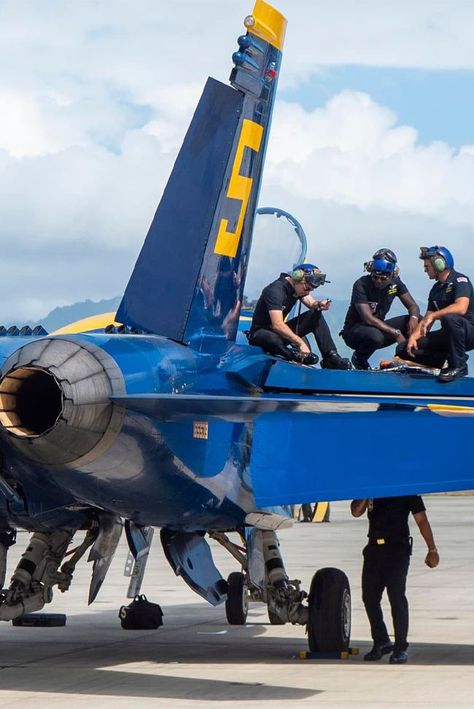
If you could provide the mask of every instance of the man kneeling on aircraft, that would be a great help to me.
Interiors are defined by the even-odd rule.
[[[417,327],[408,340],[397,347],[397,355],[403,358],[409,358],[424,365],[441,369],[439,376],[439,382],[449,382],[468,373],[467,360],[467,351],[474,349],[474,306],[473,287],[468,277],[454,269],[454,259],[449,250],[442,246],[420,247],[420,257],[424,262],[424,269],[429,278],[436,281],[429,294],[427,311]],[[442,327],[434,332],[431,329],[437,319]],[[447,367],[443,366],[447,359]]]
[[[372,260],[364,264],[364,268],[369,274],[358,279],[353,286],[351,301],[341,334],[347,345],[355,350],[351,360],[356,369],[370,370],[369,357],[378,349],[383,348],[395,342],[404,343],[417,327],[420,311],[415,301],[400,278],[396,255],[389,249],[383,248],[374,253]],[[385,321],[385,317],[389,310],[395,297],[399,298],[408,311],[408,315],[395,317]]]
[[[339,355],[322,312],[329,309],[331,300],[318,301],[309,296],[310,291],[326,283],[326,276],[315,265],[306,263],[298,266],[290,273],[281,273],[279,278],[265,287],[256,305],[249,335],[250,344],[258,346],[268,353],[282,356],[286,359],[301,362],[305,364],[317,364],[318,356],[313,355],[304,337],[312,332],[322,355],[321,367],[328,369],[351,369],[350,362]],[[309,309],[285,323],[285,319],[298,300]]]

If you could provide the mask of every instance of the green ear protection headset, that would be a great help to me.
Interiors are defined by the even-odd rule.
[[[299,283],[304,282],[313,288],[316,288],[329,282],[326,278],[326,274],[323,274],[314,264],[307,263],[296,266],[295,268],[291,273],[291,277],[295,283]]]
[[[420,259],[424,260],[429,259],[435,270],[438,274],[447,269],[452,269],[454,266],[454,260],[450,251],[446,247],[435,245],[437,246],[424,247],[420,247]]]
[[[306,275],[307,275],[304,270],[300,268],[297,268],[291,272],[291,277],[294,281],[298,283],[303,281],[304,280]]]

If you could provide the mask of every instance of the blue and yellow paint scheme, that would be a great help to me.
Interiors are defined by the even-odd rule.
[[[235,343],[251,244],[252,232],[281,61],[286,21],[276,9],[258,0],[234,54],[230,85],[208,80],[118,310],[74,324],[41,338],[0,338],[0,436],[2,451],[0,478],[0,524],[34,531],[83,526],[104,510],[135,525],[163,527],[167,555],[173,558],[170,539],[176,536],[245,529],[254,513],[266,512],[275,525],[291,515],[290,503],[474,488],[474,476],[465,452],[473,431],[474,379],[468,378],[444,386],[428,375],[319,370],[279,360],[251,346]],[[213,604],[225,599],[217,574],[209,584],[187,581]],[[117,327],[107,334],[103,329],[114,322]]]
[[[121,323],[116,322],[115,318],[116,316],[115,312],[108,312],[97,315],[89,316],[57,329],[51,334],[54,335],[75,334],[82,333],[104,333],[107,327],[120,327]]]
[[[88,526],[105,513],[125,519],[129,525],[162,526],[166,556],[171,559],[186,537],[186,554],[204,531],[238,529],[243,533],[247,516],[257,511],[248,464],[252,445],[252,419],[219,417],[194,408],[197,398],[243,396],[257,388],[247,380],[247,373],[257,380],[271,363],[263,353],[236,347],[235,343],[254,220],[281,60],[286,20],[277,10],[260,0],[245,21],[245,31],[238,39],[229,86],[209,78],[200,100],[118,310],[69,325],[45,337],[2,337],[0,344],[0,437],[2,444],[2,467],[0,473],[0,527],[37,531]],[[188,574],[188,582],[214,604],[225,599],[225,591],[213,568],[201,584]],[[160,398],[162,412],[150,415],[137,410],[137,402],[151,397]],[[267,511],[272,526],[283,524],[290,514],[287,506]],[[182,394],[191,398],[179,399],[177,408],[167,405]],[[182,534],[173,551],[170,535]]]

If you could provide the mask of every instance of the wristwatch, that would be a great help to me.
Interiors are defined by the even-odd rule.
[[[397,338],[402,334],[400,329],[394,329],[395,335],[396,339]]]

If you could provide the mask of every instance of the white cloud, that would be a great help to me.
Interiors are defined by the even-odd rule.
[[[426,145],[419,144],[416,130],[412,127],[398,125],[396,115],[373,101],[367,94],[345,91],[332,98],[325,107],[307,113],[300,105],[280,102],[276,111],[267,165],[266,179],[269,185],[281,185],[287,190],[308,199],[319,199],[366,208],[374,207],[438,216],[450,222],[452,210],[456,207],[456,221],[470,223],[474,204],[474,146],[467,146],[457,153],[447,143],[437,142]]]
[[[300,0],[295,4],[289,0],[279,4],[289,19],[285,61],[285,82],[296,83],[304,76],[309,77],[317,67],[341,64],[356,64],[375,66],[445,69],[474,69],[474,59],[471,36],[474,23],[474,5],[468,0],[418,0],[414,2],[410,0],[357,0],[334,0],[330,3],[319,0]]]
[[[44,314],[51,306],[90,297],[96,299],[120,294],[146,232],[207,74],[227,82],[237,35],[244,31],[241,21],[253,5],[243,0],[177,0],[171,5],[158,0],[84,0],[78,3],[61,0],[4,0],[0,4],[0,240],[2,251],[2,302],[0,320]],[[473,190],[474,146],[465,146],[457,153],[446,144],[419,145],[416,127],[399,125],[394,114],[365,95],[343,92],[324,107],[308,113],[296,104],[280,103],[274,122],[262,198],[296,213],[330,268],[350,232],[358,238],[348,247],[356,260],[364,260],[373,243],[395,238],[394,224],[407,255],[420,230],[453,240],[461,250],[474,218]],[[296,84],[328,65],[340,63],[397,66],[474,68],[470,34],[474,23],[474,4],[460,0],[366,1],[283,0],[275,4],[289,17],[281,86]],[[326,247],[319,238],[320,233],[330,240]],[[420,242],[435,242],[424,233]]]

